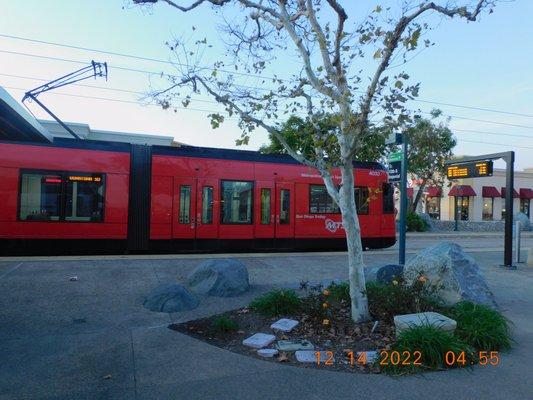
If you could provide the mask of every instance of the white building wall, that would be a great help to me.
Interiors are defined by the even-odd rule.
[[[482,221],[483,207],[482,187],[487,186],[491,186],[496,188],[501,195],[502,189],[506,184],[505,170],[498,169],[493,171],[493,176],[489,177],[462,179],[451,181],[446,181],[442,188],[441,208],[440,213],[441,220],[454,220],[454,206],[455,198],[448,195],[452,187],[456,185],[470,185],[477,195],[469,198],[469,221]],[[517,193],[520,193],[520,189],[529,189],[533,190],[533,168],[529,168],[522,171],[515,171],[514,188]],[[500,197],[495,197],[493,203],[493,220],[502,220],[502,207],[504,209],[505,199]],[[513,213],[515,214],[520,211],[520,199],[516,197],[513,201]],[[530,201],[530,219],[533,224],[533,198]],[[414,188],[415,195],[418,188]],[[425,210],[423,206],[420,211]]]

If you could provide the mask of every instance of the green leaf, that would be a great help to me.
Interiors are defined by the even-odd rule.
[[[374,59],[378,59],[382,57],[382,53],[381,49],[379,49],[374,53],[373,57]]]

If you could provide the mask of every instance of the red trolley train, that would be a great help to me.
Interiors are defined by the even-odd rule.
[[[0,254],[49,254],[210,251],[250,251],[280,249],[345,249],[346,245],[339,210],[329,196],[317,171],[302,165],[286,155],[265,155],[251,151],[206,148],[187,146],[175,147],[151,146],[81,140],[55,139],[53,144],[0,141]],[[385,168],[377,163],[355,163],[356,198],[362,233],[363,246],[367,248],[383,248],[395,244],[395,222],[393,196]]]

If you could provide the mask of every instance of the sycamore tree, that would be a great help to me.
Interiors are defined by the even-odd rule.
[[[202,13],[211,10],[214,18],[219,18],[218,37],[226,48],[210,66],[200,64],[201,54],[214,57],[212,44],[203,39],[188,43],[182,40],[170,41],[169,48],[175,52],[177,75],[167,75],[169,81],[166,87],[153,93],[154,98],[165,108],[178,104],[186,106],[199,94],[207,94],[223,106],[228,114],[238,118],[242,134],[239,143],[247,143],[250,134],[260,127],[275,137],[293,158],[305,165],[316,169],[322,177],[328,192],[340,209],[347,242],[352,320],[357,321],[369,320],[369,315],[365,285],[361,230],[355,206],[353,160],[367,138],[371,118],[382,118],[385,114],[402,124],[408,113],[405,103],[418,94],[419,84],[409,82],[409,75],[400,68],[418,47],[432,45],[424,35],[438,19],[460,18],[466,21],[476,21],[482,12],[491,12],[496,0],[432,1],[401,1],[398,9],[377,5],[367,16],[356,10],[363,7],[359,2],[331,0],[131,0],[134,4],[152,6],[159,3],[179,13],[181,26],[187,22],[188,15],[203,7]],[[291,147],[277,128],[279,121],[293,114],[303,114],[316,128],[309,132],[314,152],[304,154]],[[327,113],[339,116],[339,129],[328,131],[321,130],[318,121]],[[219,126],[224,120],[223,114],[210,114],[213,127]],[[325,156],[332,140],[336,142],[337,154]]]
[[[404,131],[408,136],[410,145],[408,158],[409,160],[408,165],[411,176],[419,182],[418,187],[418,191],[413,201],[412,210],[414,212],[421,197],[422,192],[427,185],[439,186],[443,185],[446,172],[444,162],[453,157],[453,149],[456,145],[456,141],[451,131],[445,122],[434,122],[443,113],[439,110],[432,110],[431,115],[431,119],[414,116],[412,121]]]

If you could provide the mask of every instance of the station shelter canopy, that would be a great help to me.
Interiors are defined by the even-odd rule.
[[[52,135],[4,89],[0,86],[0,140],[27,142],[38,142],[51,143],[53,139]]]

